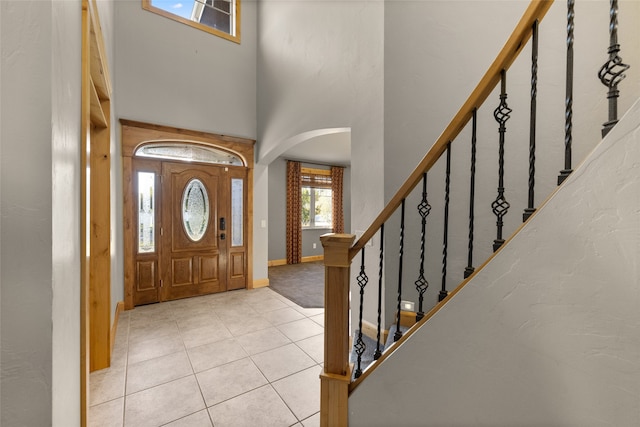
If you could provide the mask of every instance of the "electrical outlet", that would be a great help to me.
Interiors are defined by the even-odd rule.
[[[313,243],[313,249],[316,249],[317,245],[316,243]]]
[[[415,303],[411,301],[403,301],[405,300],[401,301],[401,308],[403,311],[407,311],[414,312],[415,310]]]

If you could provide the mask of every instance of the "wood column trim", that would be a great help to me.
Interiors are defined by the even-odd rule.
[[[326,234],[319,237],[324,249],[325,279],[325,301],[324,370],[321,376],[321,426],[347,426],[348,387],[350,380],[350,371],[348,359],[349,349],[349,293],[350,267],[349,250],[355,240],[355,235],[347,234]]]
[[[320,423],[321,427],[346,427],[348,424],[348,391],[351,373],[349,369],[346,376],[331,375],[324,372],[320,375],[321,385],[321,402],[320,415],[321,421]]]

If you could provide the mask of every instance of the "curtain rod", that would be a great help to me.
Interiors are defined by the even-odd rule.
[[[307,164],[321,166],[333,167],[334,166],[339,167],[343,167],[344,168],[349,166],[350,165],[331,164],[314,162],[295,159],[284,158],[284,160],[288,161],[292,161]]]

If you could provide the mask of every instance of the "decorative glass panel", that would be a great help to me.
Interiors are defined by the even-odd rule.
[[[155,231],[154,227],[155,211],[154,199],[155,181],[155,174],[151,172],[138,172],[138,216],[139,232],[138,253],[150,253],[155,252]]]
[[[209,218],[209,200],[206,188],[200,179],[192,179],[185,188],[182,199],[182,218],[185,231],[190,239],[197,242],[203,237],[207,229]]]
[[[243,179],[231,179],[231,204],[232,226],[231,232],[232,234],[232,246],[243,246]]]
[[[238,156],[222,150],[207,146],[171,143],[154,143],[142,147],[136,150],[135,155],[139,157],[147,157],[174,160],[199,162],[203,163],[220,164],[238,166],[244,166],[242,159]]]

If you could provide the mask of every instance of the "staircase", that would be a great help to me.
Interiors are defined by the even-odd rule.
[[[325,250],[325,368],[321,378],[321,422],[322,426],[349,425],[639,425],[640,418],[640,304],[638,257],[640,250],[640,175],[638,149],[640,134],[640,102],[636,102],[618,124],[618,87],[629,67],[622,61],[617,33],[618,1],[611,0],[609,14],[609,58],[597,73],[608,92],[609,116],[573,123],[573,55],[574,1],[567,1],[564,166],[557,178],[559,187],[536,207],[536,108],[538,35],[552,1],[532,1],[506,44],[470,96],[400,189],[356,243],[353,235],[326,235],[321,239]],[[528,146],[528,203],[522,215],[523,224],[511,233],[504,224],[511,205],[504,181],[504,154],[511,110],[508,103],[507,73],[531,38],[531,95]],[[494,200],[476,200],[476,177],[477,111],[492,109],[498,128],[497,194]],[[449,265],[455,262],[449,256],[450,222],[457,225],[468,214],[467,264],[463,281],[450,290]],[[467,209],[450,211],[452,151],[471,151]],[[572,128],[594,120],[604,121],[602,141],[577,168],[572,158]],[[477,267],[474,260],[477,209],[490,205],[495,218],[494,253]],[[436,206],[443,214],[437,225],[444,234],[440,249],[427,232],[436,205],[428,195],[436,169],[441,171],[445,199]],[[401,327],[403,295],[417,296],[415,324],[405,331]],[[424,297],[433,291],[435,280],[426,265],[435,257],[442,259],[436,306]],[[372,342],[385,352],[375,352],[370,367],[362,355],[371,354]],[[495,89],[498,102],[485,102]],[[388,345],[382,343],[385,331],[390,331]],[[355,332],[350,339],[349,317]],[[387,313],[395,312],[391,325]]]

